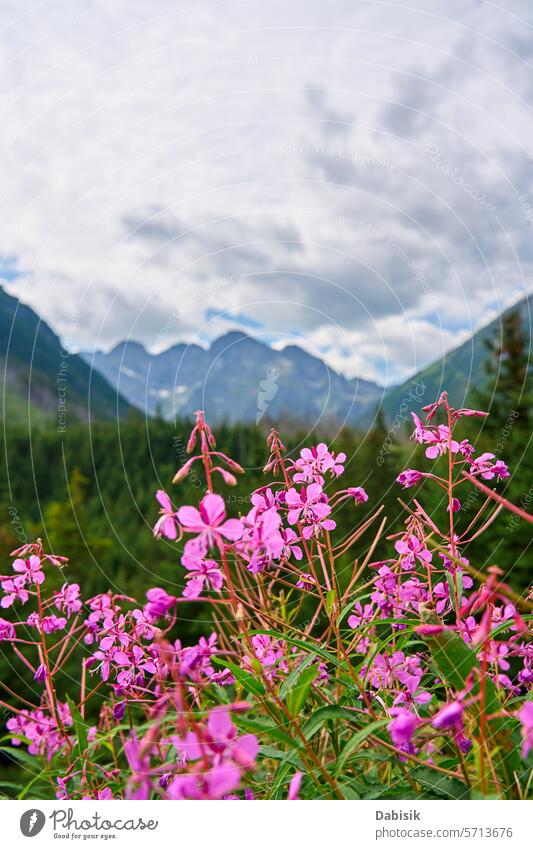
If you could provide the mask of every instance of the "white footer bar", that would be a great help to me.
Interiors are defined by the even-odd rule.
[[[144,847],[201,849],[211,846],[258,849],[292,849],[301,846],[307,849],[366,849],[370,847],[404,849],[452,847],[456,849],[482,847],[529,849],[533,846],[533,802],[486,801],[464,802],[449,801],[393,802],[365,801],[326,802],[254,802],[86,801],[80,802],[2,801],[0,846],[10,849],[21,846],[44,847],[76,844],[125,847]]]

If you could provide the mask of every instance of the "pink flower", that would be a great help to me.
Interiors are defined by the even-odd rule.
[[[151,778],[150,780],[151,767],[150,763],[152,747],[148,747],[138,740],[136,733],[133,729],[124,744],[124,752],[131,772],[131,776],[126,787],[126,799],[145,800],[149,799],[151,791]]]
[[[289,800],[299,800],[299,793],[302,781],[302,773],[298,771],[294,775],[291,780],[289,786],[287,798]]]
[[[255,635],[251,637],[254,653],[254,658],[260,662],[268,679],[271,680],[279,675],[280,671],[284,673],[288,671],[288,666],[286,660],[286,649],[284,641],[279,641],[274,639],[267,635]],[[246,654],[243,658],[242,666],[247,669],[251,669],[251,658]]]
[[[80,588],[78,584],[72,584],[64,583],[60,591],[54,591],[55,605],[57,609],[66,613],[68,619],[74,613],[81,611],[82,603],[80,599]]]
[[[156,497],[161,506],[160,513],[160,517],[157,521],[153,529],[153,533],[155,537],[165,536],[170,539],[176,539],[178,535],[176,513],[173,509],[170,497],[162,490],[157,490]]]
[[[397,483],[401,484],[406,489],[411,487],[417,484],[425,475],[419,471],[411,469],[407,469],[402,472],[396,479]]]
[[[54,614],[48,616],[43,618],[40,624],[43,631],[48,634],[54,633],[55,631],[64,629],[66,625],[66,617],[58,617]]]
[[[17,599],[23,604],[27,602],[29,598],[29,593],[24,589],[26,581],[24,576],[18,576],[14,578],[2,580],[1,584],[2,588],[6,594],[2,599],[0,603],[2,608],[9,608]]]
[[[523,738],[522,751],[522,757],[526,759],[533,746],[533,701],[526,701],[518,713],[518,717],[522,724],[521,734]]]
[[[44,664],[40,664],[36,671],[34,675],[34,680],[40,683],[42,683],[46,680],[47,674],[46,666]]]
[[[415,423],[415,430],[412,437],[419,443],[429,443],[430,445],[425,452],[426,456],[430,459],[435,459],[443,454],[448,450],[455,454],[460,448],[459,443],[452,439],[452,435],[448,426],[444,425],[429,428],[424,426],[418,416],[412,412],[412,417]]]
[[[413,412],[411,413],[415,426],[415,430],[412,435],[412,438],[417,442],[421,444],[425,442],[432,441],[433,436],[432,431],[425,427],[418,416]]]
[[[143,608],[144,614],[149,622],[155,622],[161,617],[166,616],[171,607],[176,603],[176,597],[169,595],[163,588],[155,587],[150,589],[145,593],[148,600],[147,604]]]
[[[238,548],[248,562],[247,567],[251,573],[256,574],[269,566],[275,560],[279,560],[283,553],[285,546],[284,540],[280,530],[282,521],[281,517],[274,506],[261,512],[254,506],[244,521],[244,532]]]
[[[16,635],[15,628],[12,623],[7,620],[0,618],[0,641],[10,640],[8,641],[14,640]]]
[[[182,594],[184,598],[195,599],[199,597],[204,589],[211,589],[219,593],[223,584],[224,578],[223,574],[218,565],[214,560],[206,559],[204,560],[198,559],[186,567],[190,571],[187,577],[187,583]]]
[[[167,789],[168,797],[175,799],[221,799],[239,787],[242,772],[254,767],[259,747],[257,739],[254,735],[238,736],[238,732],[231,719],[229,711],[226,707],[217,707],[210,711],[206,726],[199,734],[195,731],[186,733],[182,740],[175,736],[171,738],[173,744],[186,764],[199,761],[199,768],[195,764],[187,773],[175,777]]]
[[[348,619],[348,625],[352,628],[358,628],[361,624],[366,624],[372,621],[375,612],[372,604],[365,604],[364,607],[357,600],[352,608],[352,612]]]
[[[450,730],[461,731],[464,724],[463,720],[464,708],[463,704],[459,701],[455,701],[446,705],[433,717],[432,724],[434,728],[441,730]]]
[[[300,458],[294,462],[293,468],[296,472],[293,477],[294,483],[310,483],[315,482],[322,485],[324,481],[323,475],[329,471],[333,477],[339,477],[344,471],[344,466],[343,464],[346,459],[346,454],[341,453],[336,456],[330,451],[325,443],[320,443],[318,446],[310,448],[303,448],[300,453]]]
[[[277,507],[277,500],[271,488],[259,490],[252,493],[251,500],[253,507],[257,508],[258,512],[263,512],[273,507]]]
[[[306,573],[301,573],[296,584],[297,587],[303,589],[307,590],[311,590],[315,588],[316,584],[314,577],[310,574]]]
[[[280,528],[280,532],[284,543],[283,552],[283,556],[288,559],[292,555],[299,562],[303,557],[303,553],[301,548],[299,545],[300,539],[296,533],[290,528]]]
[[[404,686],[405,690],[400,691],[394,700],[394,705],[420,704],[421,705],[426,704],[432,700],[432,695],[428,692],[419,689],[421,676],[407,674],[403,677],[401,672],[397,678]]]
[[[23,574],[27,583],[42,584],[46,578],[41,568],[41,561],[39,557],[35,555],[31,555],[28,559],[25,560],[21,558],[17,559],[13,562],[13,570]]]
[[[195,533],[210,547],[214,545],[223,543],[223,538],[234,542],[241,538],[243,531],[243,523],[236,519],[225,519],[226,514],[224,501],[220,495],[209,493],[201,500],[198,509],[191,506],[180,507],[177,514],[178,520],[185,531],[189,533]]]
[[[403,568],[413,568],[415,564],[415,560],[419,560],[425,566],[432,561],[432,553],[426,547],[423,542],[418,539],[414,534],[410,534],[406,539],[398,540],[395,544],[395,548],[398,553],[405,556],[402,563]]]
[[[346,490],[350,496],[354,498],[356,504],[364,503],[368,501],[369,497],[363,487],[351,487]]]
[[[445,425],[440,425],[433,431],[429,431],[430,436],[424,440],[432,443],[425,451],[426,456],[430,459],[435,459],[442,455],[448,450],[452,453],[457,453],[459,450],[459,443],[452,439],[449,427]]]
[[[397,707],[393,707],[390,712],[395,717],[388,726],[388,729],[391,739],[395,746],[406,750],[411,751],[412,741],[413,736],[420,722],[419,718],[413,713],[405,708]]]
[[[336,527],[336,523],[332,520],[326,518],[331,512],[331,508],[320,484],[314,483],[302,488],[299,492],[294,488],[290,488],[286,494],[286,502],[289,508],[288,520],[291,525],[301,521],[306,525],[303,530],[304,537],[308,539],[314,534],[318,533],[321,529],[332,530]]]
[[[452,512],[458,512],[461,508],[461,503],[459,499],[455,497],[452,498],[451,506]],[[448,505],[447,508],[447,512],[450,512],[450,505]]]
[[[496,458],[494,454],[487,452],[474,459],[470,468],[470,474],[475,475],[479,474],[483,479],[490,480],[495,477],[504,478],[509,477],[509,473],[507,465],[502,461],[498,459],[495,463],[491,462]]]

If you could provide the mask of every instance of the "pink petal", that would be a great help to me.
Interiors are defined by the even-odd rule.
[[[229,712],[223,708],[216,708],[210,712],[207,725],[210,734],[214,741],[218,742],[232,738],[235,732],[235,728],[231,720]]]
[[[169,497],[167,493],[162,490],[158,490],[156,494],[156,498],[159,503],[165,511],[172,512],[172,505]]]
[[[225,504],[223,498],[219,495],[210,493],[201,500],[202,508],[208,518],[208,524],[216,527],[222,522],[225,516]]]
[[[190,506],[183,506],[178,510],[177,515],[178,520],[183,527],[190,531],[202,532],[205,528],[205,524],[197,508]]]
[[[237,519],[229,519],[217,528],[219,533],[227,539],[234,541],[239,540],[242,536],[244,529],[244,527],[241,521]]]
[[[213,768],[208,776],[208,785],[211,798],[217,797],[218,798],[238,788],[240,781],[240,772],[238,768],[226,762],[218,766]]]

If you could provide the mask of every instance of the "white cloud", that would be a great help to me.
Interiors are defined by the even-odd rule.
[[[43,7],[7,0],[0,8],[4,60],[0,88],[4,145],[0,183],[4,215],[0,239],[0,256],[16,258],[21,275],[8,286],[33,305],[58,332],[66,334],[73,312],[83,311],[77,347],[109,346],[125,337],[140,339],[153,349],[180,339],[209,338],[231,326],[255,327],[280,344],[295,339],[342,371],[393,382],[431,361],[522,291],[530,290],[531,230],[526,204],[533,187],[532,50],[533,10],[525,0],[514,3],[512,12],[465,0],[389,4],[349,2],[231,0],[198,6],[178,0],[162,0],[154,7],[136,0],[97,0],[76,10],[68,0],[51,0]]]

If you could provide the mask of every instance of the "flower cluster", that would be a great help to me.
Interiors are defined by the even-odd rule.
[[[29,755],[41,760],[40,774],[55,784],[58,799],[231,800],[235,799],[368,796],[376,782],[395,782],[409,792],[425,793],[418,767],[438,773],[438,787],[462,782],[465,793],[528,795],[531,783],[523,773],[533,750],[531,598],[512,591],[495,566],[483,573],[467,545],[497,517],[482,510],[463,528],[459,490],[508,476],[508,467],[491,452],[479,452],[457,433],[463,418],[485,415],[470,409],[453,410],[445,393],[415,421],[414,437],[431,463],[431,471],[405,470],[396,479],[406,489],[423,482],[440,490],[446,508],[429,515],[419,498],[408,504],[405,525],[385,539],[379,510],[366,509],[362,521],[345,534],[343,521],[370,501],[364,487],[337,482],[347,476],[347,457],[322,442],[290,458],[276,430],[269,435],[266,471],[273,479],[250,494],[249,509],[234,517],[216,487],[235,484],[242,467],[218,449],[212,432],[199,411],[187,448],[191,456],[173,477],[179,485],[194,467],[203,469],[207,486],[197,504],[176,505],[162,489],[155,494],[160,508],[153,533],[177,544],[177,588],[149,587],[144,602],[112,591],[84,599],[81,586],[61,579],[49,590],[50,567],[66,567],[68,559],[45,553],[40,541],[13,552],[12,573],[1,578],[4,618],[0,618],[0,639],[9,643],[33,689],[16,704],[1,702],[10,712],[7,726],[13,747],[27,746]],[[180,634],[181,611],[197,603],[213,625],[191,645],[185,645]],[[80,655],[79,690],[72,686],[71,663]]]

